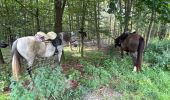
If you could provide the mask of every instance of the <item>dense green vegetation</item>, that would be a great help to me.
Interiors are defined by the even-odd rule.
[[[17,100],[29,100],[36,99],[40,100],[44,99],[53,100],[82,100],[84,96],[92,91],[100,89],[103,87],[108,87],[120,95],[115,99],[134,100],[169,100],[170,94],[170,50],[170,4],[169,0],[0,0],[0,43],[4,42],[10,45],[8,48],[0,48],[0,100],[6,100],[10,99]],[[11,51],[10,53],[12,43],[15,38],[31,35],[35,35],[38,31],[42,31],[46,33],[50,31],[53,31],[57,33],[63,31],[74,31],[81,42],[79,46],[82,50],[77,50],[70,51],[70,48],[65,48],[65,61],[62,62],[61,67],[57,66],[53,70],[50,66],[52,61],[51,59],[45,60],[39,59],[33,69],[33,80],[28,76],[27,72],[24,68],[21,81],[16,84],[12,83],[11,72]],[[133,67],[132,64],[131,57],[126,55],[122,60],[120,56],[119,51],[111,46],[105,49],[102,48],[113,43],[115,38],[126,31],[132,32],[134,30],[139,34],[144,37],[146,46],[144,55],[144,59],[141,72],[137,73],[132,72]],[[80,51],[83,51],[83,45],[85,41],[93,41],[96,49],[92,51],[93,45],[91,45],[90,49],[84,48],[86,50],[80,54]],[[79,33],[79,32],[82,27],[87,34],[83,41]],[[71,88],[70,81],[75,82],[76,86]],[[26,62],[21,65],[25,66]],[[80,55],[83,55],[84,52],[84,57]]]
[[[101,52],[91,51],[86,53],[85,58],[80,58],[79,54],[76,52],[72,54],[75,51],[70,52],[69,49],[66,49],[66,63],[72,59],[78,60],[78,62],[82,64],[84,73],[82,76],[80,71],[74,68],[70,68],[66,74],[61,71],[60,66],[52,70],[50,66],[42,66],[35,69],[33,81],[26,87],[23,86],[23,80],[15,85],[11,83],[12,92],[7,95],[1,94],[0,99],[6,98],[10,98],[14,100],[21,100],[26,98],[27,100],[47,98],[46,99],[66,100],[70,100],[70,98],[78,100],[81,100],[85,94],[92,90],[100,88],[102,86],[107,86],[121,94],[121,98],[127,100],[142,100],[140,99],[149,100],[168,100],[170,97],[170,76],[169,71],[170,67],[169,64],[170,60],[169,51],[170,47],[169,44],[170,40],[166,39],[160,42],[156,39],[154,39],[149,46],[145,51],[143,69],[141,72],[137,73],[132,72],[132,68],[131,59],[128,55],[122,60],[117,53],[117,55],[106,55]],[[69,88],[69,84],[65,80],[77,80],[79,84],[76,88],[67,90],[66,92],[66,88]],[[6,83],[5,86],[7,85],[6,80],[2,77],[0,77],[2,81],[1,86],[1,90],[3,87],[2,82]],[[3,76],[7,75],[7,73],[3,73]],[[6,67],[10,67],[7,63]],[[24,79],[25,81],[30,78]]]

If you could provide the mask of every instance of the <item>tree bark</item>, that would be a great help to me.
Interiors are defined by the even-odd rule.
[[[119,20],[120,24],[119,25],[120,29],[118,30],[118,34],[121,34],[122,32],[122,18]],[[120,8],[119,13],[122,14],[122,5],[121,0],[119,0],[119,10]]]
[[[164,22],[162,22],[160,26],[160,31],[158,35],[159,36],[159,40],[161,40],[165,38],[166,34],[167,26],[166,28],[166,23]]]
[[[94,6],[94,10],[95,14],[94,12],[95,18],[95,28],[97,39],[97,45],[99,51],[101,48],[100,39],[99,26],[99,16],[98,18],[99,14],[99,0],[97,0],[96,2],[95,0]],[[97,6],[96,7],[96,5],[97,5]]]
[[[154,4],[153,6],[151,16],[150,23],[149,24],[148,31],[146,37],[146,46],[147,48],[150,38],[151,32],[153,25],[154,14],[155,10],[154,9]]]
[[[85,24],[85,18],[86,10],[86,6],[85,1],[82,1],[82,14],[81,27],[82,31],[83,31]],[[81,40],[81,45],[82,43],[81,50],[81,57],[85,56],[84,55],[84,36],[80,36],[82,37]]]
[[[124,32],[125,32],[129,30],[128,28],[130,19],[130,14],[132,6],[132,1],[134,0],[125,0],[125,17],[124,18],[125,22],[124,25],[125,23]]]
[[[36,17],[35,15],[36,19],[36,28],[37,32],[41,30],[40,28],[39,15],[39,5],[38,0],[36,0],[36,8],[37,6],[36,11]]]
[[[5,63],[3,57],[1,49],[0,50],[0,65]]]
[[[54,28],[54,32],[58,33],[57,34],[62,31],[62,19],[65,6],[66,2],[66,0],[55,0],[54,3],[55,11],[55,15],[54,19],[55,17],[54,22],[55,20]]]

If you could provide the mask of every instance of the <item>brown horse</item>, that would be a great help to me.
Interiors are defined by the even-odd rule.
[[[119,46],[121,49],[121,54],[123,57],[123,51],[129,52],[131,56],[133,61],[134,67],[133,71],[140,71],[141,69],[141,65],[143,57],[144,45],[144,38],[135,32],[131,33],[127,32],[124,32],[124,33],[120,35],[120,36],[115,39],[115,47]]]

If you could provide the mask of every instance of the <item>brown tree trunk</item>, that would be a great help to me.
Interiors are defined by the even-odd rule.
[[[99,26],[99,16],[98,18],[99,14],[99,0],[97,0],[96,2],[95,0],[94,6],[94,10],[95,14],[94,12],[95,16],[95,30],[96,28],[95,32],[96,30],[97,40],[97,46],[99,51],[101,48],[100,39]],[[97,5],[97,6],[96,7],[96,5]]]
[[[150,38],[151,32],[153,25],[154,13],[154,6],[152,9],[151,17],[149,25],[148,30],[146,37],[146,46],[147,48]]]
[[[130,29],[128,29],[130,18],[130,14],[132,6],[132,1],[134,0],[125,0],[125,15],[124,20],[125,18],[125,23],[124,32],[128,31]]]
[[[86,9],[86,5],[85,1],[82,1],[82,14],[81,25],[81,29],[85,29],[84,28],[85,24],[85,19]],[[82,43],[81,50],[81,57],[85,56],[84,55],[84,37],[82,37],[81,40],[81,45]],[[82,30],[82,31],[83,31],[84,30]]]
[[[73,31],[73,17],[69,12],[68,17],[69,29],[69,31]],[[72,8],[69,6],[71,5],[68,1],[67,4],[68,8]]]
[[[120,21],[120,27],[119,25],[120,29],[118,30],[118,34],[121,34],[122,32],[122,19],[118,20]],[[119,0],[119,5],[120,9],[119,12],[122,13],[122,5],[121,0]]]
[[[33,33],[29,35],[36,35],[34,34],[38,31],[36,30],[35,29],[34,16],[35,15],[31,14],[31,21],[32,25],[31,23],[32,32],[30,33]],[[33,0],[30,0],[31,9],[33,12],[34,7],[33,9]]]
[[[3,57],[1,49],[0,50],[0,65],[5,63]]]
[[[160,26],[160,30],[158,36],[159,36],[159,40],[161,40],[165,38],[166,34],[166,28],[167,30],[166,23],[164,22],[162,22]]]
[[[62,19],[65,6],[66,2],[66,0],[54,0],[54,9],[55,7],[54,14],[55,12],[54,17],[55,15],[54,19],[55,23],[54,24],[54,32],[58,34],[60,32],[62,32]],[[64,50],[63,52],[62,50],[63,53],[62,54],[61,61],[64,62],[65,62]]]
[[[41,30],[40,28],[39,15],[39,7],[38,0],[36,0],[36,8],[37,6],[36,11],[36,16],[35,14],[36,20],[36,30],[37,32]]]
[[[66,0],[56,0],[54,1],[55,13],[55,17],[54,22],[55,20],[54,28],[54,32],[58,33],[62,31],[62,19],[65,6],[66,2]]]

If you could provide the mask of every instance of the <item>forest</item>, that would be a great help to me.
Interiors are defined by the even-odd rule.
[[[1,0],[0,3],[0,78],[0,100],[169,100],[170,98],[170,19],[170,0]],[[32,70],[32,77],[30,77],[27,71],[28,62],[25,59],[21,60],[21,73],[19,81],[15,82],[13,80],[12,67],[12,48],[14,41],[22,37],[29,36],[35,36],[39,31],[46,33],[53,31],[60,37],[60,32],[74,32],[78,43],[77,47],[72,46],[72,44],[66,44],[63,50],[60,63],[59,65],[54,63],[55,56],[44,58],[36,57],[33,63]],[[142,38],[144,42],[143,49],[141,50],[140,45],[140,41],[135,44],[139,44],[137,48],[138,56],[136,59],[140,58],[139,53],[143,55],[141,62],[141,70],[133,73],[133,67],[138,69],[138,62],[134,63],[133,60],[133,55],[131,58],[132,50],[126,48],[126,52],[122,52],[124,43],[128,45],[128,40],[124,41],[133,33],[138,35],[140,39]],[[129,33],[127,37],[122,40],[118,40],[116,45],[116,40],[117,38],[127,32]],[[133,40],[137,41],[138,36]],[[23,51],[28,49],[22,48]]]

